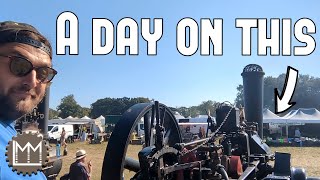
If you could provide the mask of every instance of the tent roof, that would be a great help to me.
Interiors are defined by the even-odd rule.
[[[265,108],[263,111],[263,122],[266,123],[274,123],[278,124],[277,123],[281,124],[282,123],[286,123],[286,120],[283,118],[275,114],[271,111],[269,109]]]
[[[291,121],[298,121],[306,123],[320,123],[320,113],[317,109],[313,108],[301,108],[297,110],[293,110],[291,111],[286,115],[284,116],[285,118]]]
[[[283,118],[275,114],[271,111],[269,109],[265,108],[263,111],[263,119],[281,119]]]
[[[92,119],[88,117],[89,116],[85,116],[80,119]]]
[[[97,118],[95,119],[105,119],[105,117],[101,115]]]
[[[270,111],[271,110],[265,109],[263,112],[263,118],[264,123],[270,123],[289,124],[295,124],[316,123],[320,123],[320,113],[317,109],[313,108],[301,108],[297,110],[293,110],[287,113],[285,116],[281,117],[278,116]]]
[[[52,119],[48,121],[48,125],[62,124],[63,124],[67,121],[63,119]]]
[[[68,124],[74,125],[75,124],[80,125],[85,124],[89,124],[89,122],[82,122],[76,121],[78,122],[73,122],[70,121],[65,123],[66,124],[70,125]]]
[[[174,115],[176,119],[181,119],[186,117],[183,117],[180,113],[176,111],[174,114]]]

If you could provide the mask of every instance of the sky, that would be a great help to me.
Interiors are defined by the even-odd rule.
[[[77,102],[84,107],[88,107],[97,100],[106,97],[118,98],[125,97],[145,97],[156,100],[173,107],[198,105],[203,101],[211,100],[220,102],[227,101],[234,102],[237,92],[236,87],[242,83],[241,73],[244,67],[249,64],[258,64],[263,68],[265,75],[277,77],[279,74],[286,73],[287,67],[290,66],[298,70],[300,74],[308,74],[316,77],[320,77],[319,69],[320,65],[319,54],[320,49],[316,49],[308,56],[281,56],[281,42],[280,44],[280,56],[271,56],[269,50],[266,56],[257,56],[257,28],[252,29],[251,56],[243,56],[241,51],[242,45],[242,29],[235,27],[235,19],[240,18],[267,18],[267,31],[270,31],[270,18],[288,18],[292,19],[291,34],[292,45],[291,50],[295,46],[305,46],[305,44],[298,41],[295,38],[293,25],[302,18],[309,18],[316,26],[320,26],[318,9],[320,1],[316,0],[303,1],[285,0],[278,1],[274,0],[262,1],[247,0],[243,1],[214,1],[210,0],[194,1],[147,1],[143,0],[137,1],[105,1],[101,0],[89,1],[42,1],[38,0],[24,1],[11,0],[2,2],[0,21],[10,20],[29,23],[38,28],[51,42],[54,49],[53,64],[58,73],[51,86],[50,93],[50,107],[54,109],[60,104],[62,98],[73,93]],[[183,56],[176,48],[177,26],[180,20],[188,17],[193,19],[200,25],[201,18],[223,18],[223,56],[213,56],[211,47],[211,55],[207,56],[200,55],[200,46],[193,56]],[[98,32],[92,32],[92,18],[105,18],[110,20],[113,24],[116,33],[118,21],[126,17],[130,17],[138,23],[139,39],[139,55],[133,55],[120,55],[116,55],[116,47],[107,55],[92,55],[92,34]],[[56,55],[57,16],[66,11],[72,12],[78,17],[79,31],[79,55],[72,55]],[[147,56],[147,43],[141,38],[141,18],[163,18],[163,35],[157,43],[157,55]],[[316,43],[320,40],[319,33],[311,34]]]

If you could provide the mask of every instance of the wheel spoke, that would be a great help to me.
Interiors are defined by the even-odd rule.
[[[145,114],[143,119],[144,123],[144,132],[145,144],[149,145],[150,143],[151,127],[151,119],[150,112],[149,112]]]
[[[163,144],[166,145],[168,145],[169,140],[171,132],[170,128],[168,131],[167,130],[164,136]]]
[[[162,110],[162,114],[160,118],[160,125],[163,126],[166,116],[166,111],[167,113],[166,108],[165,108]]]

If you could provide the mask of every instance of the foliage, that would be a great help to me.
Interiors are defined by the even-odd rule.
[[[243,86],[241,83],[239,86],[238,84],[237,91],[238,91],[237,94],[235,102],[236,107],[240,107],[241,105],[243,108],[244,104],[243,90]]]
[[[109,98],[100,99],[98,100],[92,104],[91,103],[91,108],[90,117],[91,117],[95,118],[100,116],[101,115],[105,116],[108,115],[120,115],[122,114],[128,109],[135,104],[140,103],[146,103],[151,101],[147,98],[142,97],[132,98],[125,97],[121,98],[111,98],[107,97]]]
[[[185,107],[177,107],[179,108],[175,108],[177,112],[178,111],[182,116],[187,117],[191,116],[190,111],[189,113],[189,108]]]
[[[49,108],[49,120],[52,119],[57,119],[59,116],[59,112],[53,109]]]
[[[320,109],[320,78],[316,78],[308,75],[301,75],[300,73],[294,94],[292,98],[291,102],[297,102],[293,109],[304,108],[315,108]],[[283,87],[285,83],[286,74],[282,74],[277,77],[273,77],[269,76],[264,78],[264,88],[263,92],[264,96],[264,107],[273,110],[275,109],[274,105],[275,105],[274,89],[277,88],[279,94],[282,94]],[[238,92],[235,101],[236,105],[243,104],[243,87],[244,86],[240,85],[236,88]]]
[[[209,101],[204,101],[199,105],[198,106],[198,110],[199,110],[201,115],[205,115],[209,113],[210,113],[211,117],[213,115],[215,115],[216,108],[218,104],[218,103],[214,101],[208,100]]]
[[[91,110],[91,109],[86,107],[82,107],[81,112],[82,116],[81,114],[81,117],[86,116],[90,116]]]
[[[208,101],[203,101],[202,103],[197,106],[192,106],[188,108],[189,107],[177,107],[176,109],[182,116],[187,117],[195,117],[199,115],[207,115],[207,114],[209,111],[211,116],[215,116],[215,113],[217,106],[220,103],[210,100],[206,100]]]
[[[60,104],[57,108],[57,109],[60,113],[59,114],[60,117],[65,118],[69,116],[77,117],[81,118],[83,116],[83,112],[82,108],[76,101],[73,94],[63,97]]]

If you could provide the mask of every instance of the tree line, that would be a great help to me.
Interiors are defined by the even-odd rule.
[[[73,94],[71,94],[61,99],[61,103],[58,105],[56,110],[50,108],[49,111],[49,119],[54,119],[59,117],[64,118],[69,117],[67,116],[78,117],[80,118],[84,116],[88,116],[92,118],[96,118],[100,116],[100,115],[104,116],[109,115],[120,115],[126,111],[127,109],[135,104],[140,103],[144,103],[151,102],[151,100],[147,98],[142,97],[132,98],[125,97],[121,98],[112,98],[108,97],[103,99],[98,99],[96,102],[92,103],[90,108],[80,106],[75,99]]]
[[[92,118],[96,118],[102,115],[102,116],[111,115],[120,115],[124,113],[128,109],[135,104],[140,103],[149,103],[154,100],[148,98],[142,97],[130,98],[126,97],[118,98],[112,98],[108,97],[103,99],[98,99],[96,102],[92,103],[90,108],[80,106],[75,99],[73,94],[61,98],[61,102],[58,106],[56,110],[49,108],[49,119],[54,119],[59,117],[64,118],[69,116],[76,117],[82,118],[80,117],[87,116]],[[201,114],[207,114],[208,109],[211,112],[215,112],[215,108],[218,103],[213,101],[209,100],[202,102],[199,106],[185,107],[168,107],[173,111],[178,111],[182,115],[186,117],[194,117]]]
[[[301,75],[300,73],[296,86],[291,102],[297,102],[291,109],[306,108],[313,108],[320,109],[320,78],[307,75]],[[275,108],[275,103],[274,90],[276,87],[280,95],[283,89],[284,83],[285,85],[286,74],[282,74],[277,77],[268,76],[264,78],[263,102],[263,107],[269,109],[274,112]],[[244,105],[243,92],[243,85],[238,85],[237,90],[237,96],[235,100],[235,103],[237,106]]]
[[[135,104],[152,102],[153,100],[148,98],[142,97],[131,98],[127,97],[117,98],[113,98],[107,97],[102,99],[98,99],[96,102],[92,103],[90,108],[80,106],[75,99],[73,94],[61,98],[61,102],[55,110],[50,108],[49,113],[49,118],[52,119],[60,117],[65,118],[69,116],[78,117],[88,116],[92,118],[96,118],[100,116],[113,115],[121,115],[130,107]],[[291,109],[306,108],[315,108],[320,109],[320,78],[314,77],[307,75],[299,75],[298,81],[296,87],[292,100],[296,105]],[[270,76],[264,77],[264,89],[263,94],[264,102],[263,107],[271,109],[269,110],[274,111],[275,100],[274,93],[274,88],[277,88],[280,94],[285,83],[286,74],[282,74],[277,77],[272,77]],[[207,114],[209,111],[214,117],[216,109],[219,105],[221,103],[213,100],[207,100],[195,106],[187,107],[169,107],[174,111],[178,111],[183,117],[195,117],[199,115]],[[243,85],[239,84],[237,88],[237,92],[235,100],[233,103],[238,107],[244,105],[243,92]]]

